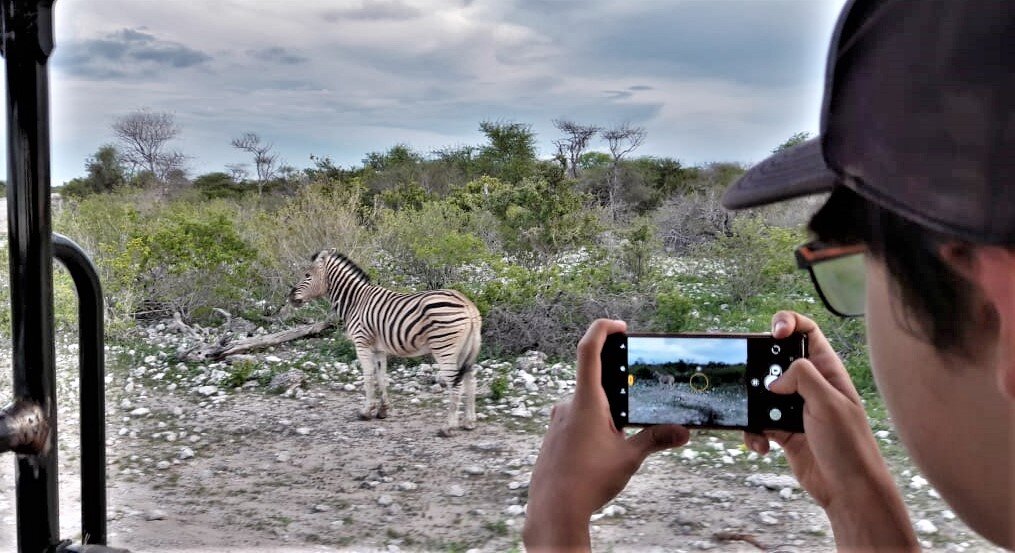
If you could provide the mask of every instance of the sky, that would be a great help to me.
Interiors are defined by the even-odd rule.
[[[710,362],[719,362],[729,364],[745,364],[747,360],[747,339],[711,338],[659,338],[629,337],[628,342],[630,364],[641,363],[657,364],[682,360],[686,362],[706,364]]]
[[[480,121],[529,123],[535,132],[541,157],[551,157],[557,132],[551,121],[561,118],[607,127],[626,123],[646,129],[646,141],[634,154],[671,157],[689,166],[714,161],[758,162],[795,132],[817,132],[827,47],[842,0],[347,0],[283,2],[276,0],[57,0],[56,5],[56,49],[50,63],[51,123],[54,186],[84,173],[85,159],[103,144],[115,141],[109,126],[116,118],[140,109],[172,113],[182,132],[172,147],[185,153],[190,175],[224,170],[227,164],[250,163],[249,155],[230,147],[230,140],[251,131],[274,145],[284,163],[300,168],[312,165],[309,156],[328,157],[341,166],[360,165],[365,153],[384,151],[401,142],[424,154],[447,146],[483,144]]]

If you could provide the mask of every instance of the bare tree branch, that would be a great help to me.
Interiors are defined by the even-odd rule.
[[[609,207],[612,218],[616,221],[619,204],[620,174],[620,166],[623,159],[642,144],[647,133],[643,127],[632,127],[627,122],[614,128],[603,131],[601,135],[607,141],[612,159],[610,181],[608,189],[609,193]]]
[[[591,125],[581,125],[572,121],[563,119],[554,119],[553,123],[555,127],[566,135],[565,137],[554,141],[560,155],[566,160],[566,175],[571,178],[577,178],[579,171],[579,163],[581,156],[587,148],[589,142],[596,134],[602,130],[600,127]]]
[[[261,138],[256,133],[248,132],[241,136],[232,140],[231,145],[236,148],[250,153],[254,155],[254,162],[257,179],[259,197],[262,193],[264,184],[268,181],[276,178],[276,164],[278,160],[278,154],[272,152],[273,144],[269,143],[262,143]]]
[[[119,118],[112,125],[112,129],[122,147],[122,159],[136,170],[148,171],[160,181],[165,181],[168,175],[175,170],[181,169],[185,156],[177,151],[166,151],[166,144],[179,135],[180,130],[175,123],[172,114],[165,112],[153,112],[143,109]]]

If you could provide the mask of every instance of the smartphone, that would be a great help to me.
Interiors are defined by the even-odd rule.
[[[746,430],[754,432],[773,430],[803,432],[803,398],[797,394],[783,395],[773,393],[767,389],[789,366],[795,359],[807,356],[807,337],[799,332],[778,341],[769,334],[671,334],[619,333],[608,336],[602,352],[602,382],[616,427],[662,424],[678,424],[690,427]]]

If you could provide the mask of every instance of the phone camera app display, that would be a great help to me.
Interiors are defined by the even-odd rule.
[[[746,426],[748,422],[747,397],[747,341],[743,339],[697,338],[653,338],[630,336],[628,340],[628,421],[634,424],[660,424],[669,423],[700,426]]]

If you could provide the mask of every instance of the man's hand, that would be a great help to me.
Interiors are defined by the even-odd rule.
[[[840,548],[870,550],[880,548],[897,550],[918,549],[917,543],[904,505],[871,432],[861,400],[843,364],[813,320],[793,312],[783,311],[773,316],[773,336],[777,339],[788,337],[793,331],[808,335],[809,357],[795,360],[787,372],[770,386],[771,391],[782,394],[799,393],[805,400],[803,416],[805,433],[769,432],[764,436],[746,433],[745,442],[750,449],[763,454],[768,452],[770,438],[782,446],[796,477],[816,502],[825,509],[831,521],[837,544]]]
[[[627,331],[625,322],[601,319],[592,323],[579,344],[576,392],[571,401],[555,406],[552,411],[550,425],[531,479],[524,538],[527,551],[554,550],[586,550],[589,546],[588,523],[591,515],[620,492],[650,453],[685,444],[690,437],[686,428],[674,425],[662,425],[649,427],[629,438],[613,424],[606,395],[601,385],[601,370],[600,353],[608,334]]]

